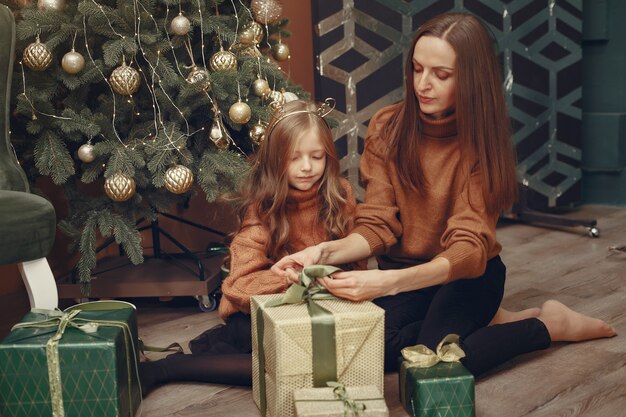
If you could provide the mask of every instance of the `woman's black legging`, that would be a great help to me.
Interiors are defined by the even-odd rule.
[[[385,310],[385,369],[390,372],[398,369],[401,348],[417,344],[424,344],[434,351],[440,341],[449,333],[459,334],[461,346],[467,355],[462,361],[464,365],[473,375],[477,376],[521,354],[547,348],[551,341],[548,331],[540,320],[533,318],[510,323],[488,326],[499,307],[503,296],[506,268],[498,255],[487,262],[486,271],[481,277],[457,280],[443,285],[376,299],[375,303]]]

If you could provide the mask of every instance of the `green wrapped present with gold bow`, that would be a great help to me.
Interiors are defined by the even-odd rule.
[[[419,345],[408,347],[402,350],[403,361],[400,368],[400,395],[403,406],[412,417],[475,417],[474,387],[474,376],[464,368],[460,361],[465,355],[463,351],[458,345],[459,335],[448,335],[439,344],[435,352],[423,345]]]
[[[0,415],[4,417],[61,417],[65,416],[96,417],[133,417],[139,407],[141,399],[137,369],[138,339],[135,307],[131,304],[117,301],[103,301],[79,304],[64,311],[56,310],[31,310],[0,344]]]
[[[328,382],[328,388],[304,388],[294,391],[294,398],[296,417],[389,417],[389,412],[382,394],[377,387],[372,385],[356,387],[345,387],[342,383]]]
[[[335,298],[314,282],[317,277],[328,276],[339,269],[328,266],[313,265],[304,268],[300,276],[300,282],[291,286],[285,294],[255,296],[251,297],[253,361],[253,399],[265,417],[290,417],[294,415],[293,391],[301,388],[326,387],[327,381],[338,381],[347,386],[373,385],[383,393],[384,310],[369,302],[352,302]]]

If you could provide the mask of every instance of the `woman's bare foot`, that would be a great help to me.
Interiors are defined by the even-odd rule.
[[[515,312],[509,311],[501,307],[500,307],[492,320],[488,325],[500,324],[523,320],[529,318],[538,317],[540,313],[541,309],[538,307],[531,308]]]
[[[593,318],[574,311],[563,304],[555,300],[548,300],[542,305],[540,314],[537,318],[543,322],[548,330],[552,341],[569,341],[574,342],[599,338],[612,337],[617,334],[613,327],[612,327],[602,320]]]

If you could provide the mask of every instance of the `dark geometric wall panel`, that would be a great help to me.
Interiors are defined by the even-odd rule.
[[[343,172],[352,180],[360,199],[364,194],[358,180],[358,165],[369,120],[378,109],[401,99],[403,95],[403,67],[408,47],[417,27],[430,18],[445,11],[465,11],[479,16],[490,28],[497,40],[503,69],[504,83],[518,157],[518,179],[530,190],[528,201],[534,209],[576,204],[580,199],[581,171],[581,153],[580,149],[582,80],[581,67],[582,0],[430,0],[411,1],[399,0],[312,0],[315,33],[314,46],[317,58],[316,98],[335,97],[337,101],[336,117],[341,123],[336,131]]]

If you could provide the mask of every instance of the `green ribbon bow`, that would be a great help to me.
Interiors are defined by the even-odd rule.
[[[311,265],[306,267],[300,272],[298,282],[291,285],[281,298],[271,300],[260,306],[256,312],[256,317],[258,344],[259,353],[258,358],[259,377],[260,407],[262,415],[266,416],[265,357],[263,347],[264,330],[263,313],[264,309],[287,304],[295,304],[306,302],[312,325],[312,339],[313,347],[312,354],[314,387],[324,387],[327,381],[337,381],[335,330],[335,321],[332,313],[318,304],[314,300],[336,298],[323,287],[316,283],[316,278],[328,276],[333,273],[342,270],[334,266],[318,265]]]
[[[364,403],[353,400],[348,396],[344,385],[337,382],[330,381],[326,383],[328,386],[333,388],[333,393],[337,399],[343,402],[344,406],[344,417],[348,417],[348,415],[355,417],[360,416],[362,412],[366,409],[366,405]]]
[[[465,355],[464,351],[458,346],[459,340],[459,336],[455,334],[449,334],[443,338],[437,347],[435,352],[424,345],[417,345],[403,348],[401,352],[404,359],[410,363],[407,367],[421,367],[419,368],[431,367],[440,362],[459,362]]]
[[[49,317],[45,320],[19,323],[13,326],[12,330],[19,328],[57,328],[56,333],[46,342],[46,356],[53,417],[65,417],[63,398],[59,352],[58,347],[67,327],[72,327],[89,334],[96,333],[99,326],[112,326],[121,328],[124,334],[128,370],[129,399],[132,403],[132,392],[130,354],[136,359],[136,352],[131,331],[127,323],[123,321],[105,320],[94,320],[77,317],[82,311],[107,310],[125,308],[134,308],[133,304],[117,301],[105,301],[80,304],[71,307],[64,311],[58,310],[32,309],[31,312]],[[137,365],[135,360],[135,370],[138,381],[139,377]],[[134,409],[131,405],[130,412]]]

